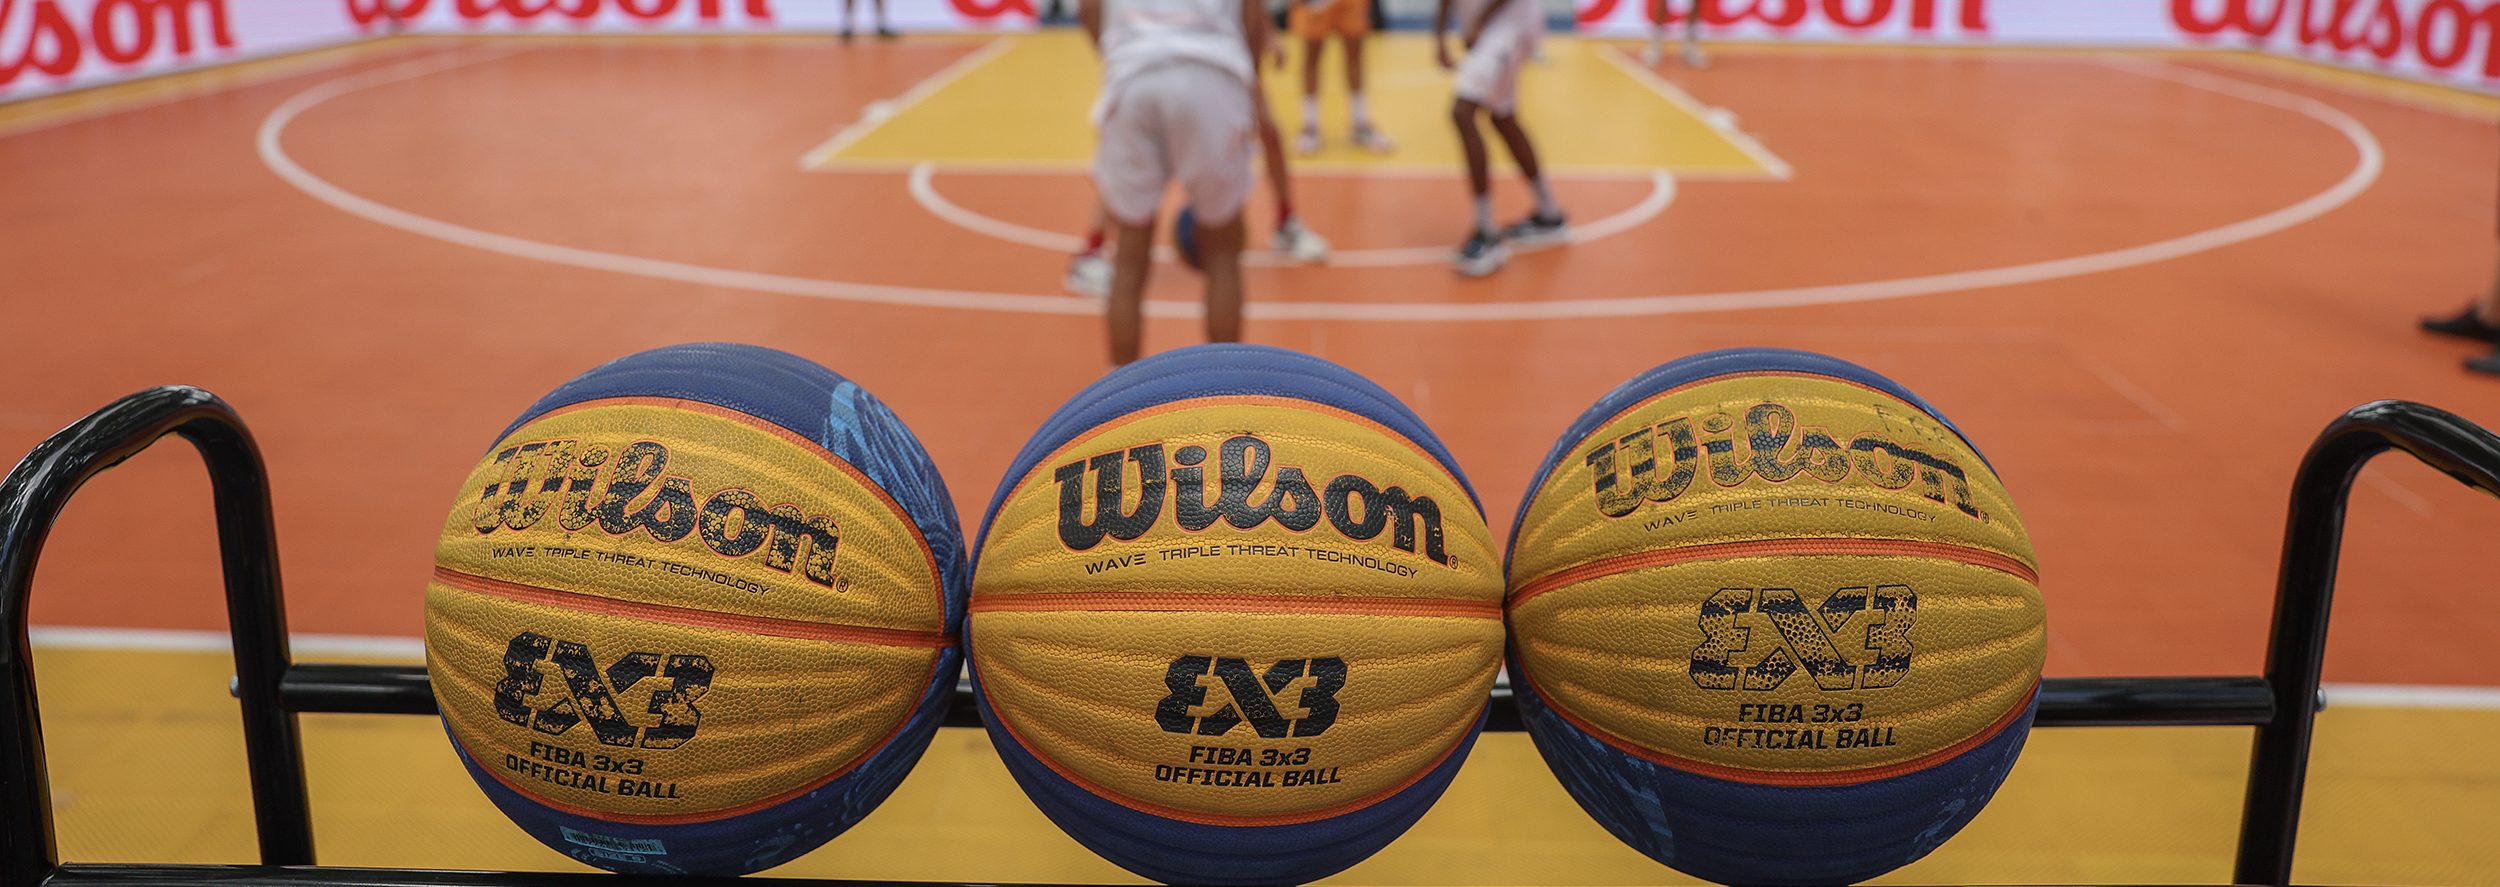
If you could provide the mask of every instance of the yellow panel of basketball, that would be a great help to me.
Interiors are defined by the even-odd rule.
[[[1504,633],[1497,615],[1424,617],[1318,613],[1013,611],[975,613],[968,633],[977,637],[975,669],[995,710],[1026,747],[1056,768],[1116,800],[1187,820],[1247,824],[1246,819],[1288,821],[1374,800],[1433,767],[1471,729],[1499,666]],[[1307,677],[1282,689],[1267,684],[1231,689],[1212,672],[1218,663],[1182,660],[1198,651],[1220,651],[1260,678],[1277,664],[1330,656],[1344,663],[1342,685],[1314,697]],[[1258,762],[1261,755],[1283,755],[1318,780],[1308,783],[1268,785],[1229,788],[1199,783],[1170,770]],[[1275,705],[1295,722],[1276,726],[1284,736],[1262,738],[1255,723],[1205,736],[1198,719],[1245,697]],[[1158,711],[1177,692],[1192,692],[1196,715],[1171,725],[1158,723]],[[1309,714],[1324,699],[1334,704],[1323,723]],[[1215,758],[1218,749],[1255,756],[1247,761]],[[1290,728],[1317,725],[1316,735],[1290,736]]]
[[[932,564],[918,533],[882,493],[846,465],[778,426],[722,409],[687,402],[608,400],[560,410],[533,420],[493,448],[462,485],[438,545],[437,563],[472,575],[622,600],[699,606],[719,612],[911,631],[940,631],[942,615]],[[670,479],[681,479],[689,514],[653,513],[658,530],[635,523],[630,516],[653,507]],[[649,488],[620,497],[604,523],[596,512],[617,487],[618,472],[661,478]],[[504,492],[516,480],[527,485],[517,496]],[[775,507],[796,519],[774,524]],[[533,452],[504,455],[529,444],[543,444]],[[558,491],[544,488],[550,480],[567,484]]]
[[[1446,469],[1414,444],[1366,419],[1309,402],[1242,396],[1184,401],[1138,412],[1081,435],[1039,462],[1003,502],[989,529],[975,581],[975,598],[1025,594],[1173,594],[1306,593],[1304,586],[1323,583],[1329,594],[1497,602],[1501,597],[1498,552],[1472,501]],[[1391,487],[1411,502],[1429,501],[1438,520],[1351,512],[1355,523],[1382,523],[1360,539],[1337,531],[1325,517],[1298,532],[1271,519],[1245,530],[1217,523],[1220,532],[1193,532],[1174,522],[1184,482],[1169,479],[1163,516],[1133,543],[1109,537],[1080,548],[1067,544],[1058,531],[1063,491],[1057,474],[1062,467],[1144,446],[1158,446],[1156,458],[1163,471],[1197,470],[1205,506],[1215,506],[1227,441],[1255,436],[1268,464],[1248,493],[1249,502],[1263,503],[1275,495],[1285,468],[1298,468],[1311,494],[1322,499],[1337,478],[1357,478],[1384,503]],[[1122,508],[1138,506],[1140,465],[1132,460],[1120,465]],[[1074,484],[1081,514],[1090,518],[1099,508],[1094,471],[1090,471]],[[1126,553],[1142,558],[1145,569],[1102,568],[1106,560]],[[1192,446],[1204,451],[1199,465],[1185,466],[1179,453]],[[1245,474],[1259,463],[1249,454],[1238,463]]]
[[[1790,772],[1841,772],[1904,763],[1956,746],[2027,702],[2045,658],[2045,631],[2037,589],[2020,577],[1962,563],[1920,557],[1784,556],[1689,562],[1599,577],[1536,596],[1512,610],[1516,646],[1541,695],[1578,721],[1635,748],[1728,767]],[[1839,668],[1819,677],[1799,652],[1795,672],[1773,679],[1760,669],[1728,677],[1729,686],[1707,687],[1694,673],[1696,660],[1707,660],[1712,628],[1701,614],[1704,599],[1724,594],[1739,606],[1756,607],[1774,590],[1790,591],[1803,619],[1782,627],[1800,636],[1791,642],[1767,620],[1726,623],[1739,666],[1761,662],[1773,650],[1823,648]],[[1915,593],[1914,603],[1887,614],[1874,607],[1825,615],[1818,607],[1852,586],[1880,596],[1883,587],[1870,577]],[[1888,620],[1912,643],[1891,651],[1907,658],[1898,676],[1873,671],[1865,638],[1882,633]],[[1787,739],[1752,731],[1821,728],[1822,746],[1775,748]],[[1841,736],[1841,729],[1881,731]]]
[[[1769,373],[1711,379],[1657,395],[1613,417],[1567,451],[1537,490],[1516,536],[1511,573],[1514,588],[1606,556],[1631,551],[1771,538],[1908,538],[1986,550],[2029,566],[2034,559],[2024,526],[1997,477],[1957,434],[1916,407],[1863,386],[1824,377]],[[1777,443],[1771,452],[1756,452],[1750,438],[1758,430]],[[1767,477],[1760,464],[1767,459],[1789,474],[1780,480]],[[1832,446],[1812,445],[1817,433]]]
[[[836,777],[886,741],[910,713],[928,682],[938,647],[785,637],[718,627],[683,625],[492,596],[438,582],[428,586],[428,668],[450,732],[479,764],[508,785],[546,802],[604,818],[718,818],[784,797]],[[582,647],[588,667],[604,671],[631,654],[655,654],[662,671],[612,690],[612,705],[627,724],[621,745],[603,742],[593,723],[576,723],[557,733],[504,719],[497,711],[498,686],[514,673],[509,657],[523,633]],[[549,686],[526,699],[525,717],[547,726],[542,710],[559,719],[596,707],[565,692],[566,668],[553,652],[524,654],[520,668],[538,671]],[[699,728],[699,738],[675,747],[648,725],[660,722],[655,697],[680,687],[671,673],[680,657],[700,657],[700,681],[676,713]],[[650,784],[638,795],[629,780]]]

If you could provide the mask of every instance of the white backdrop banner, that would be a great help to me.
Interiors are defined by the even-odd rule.
[[[1577,18],[1584,33],[1647,33],[1661,14],[1679,32],[1688,9],[1699,11],[1704,38],[2251,48],[2489,91],[2500,91],[2500,0],[1664,0],[1577,0]]]
[[[301,49],[357,39],[366,33],[342,0],[0,0],[0,101],[175,69]]]
[[[391,20],[425,33],[518,32],[629,32],[776,31],[831,32],[844,26],[846,19],[843,0],[345,0],[361,21]],[[887,21],[899,31],[1012,30],[1033,28],[1037,16],[1032,0],[885,0]],[[856,0],[857,26],[864,32],[873,27],[874,0]]]
[[[1698,12],[1707,39],[2250,48],[2500,93],[2500,0],[1574,0],[1580,30],[1600,34],[1645,34],[1661,20],[1679,30],[1684,16]],[[832,31],[845,26],[843,0],[0,0],[0,100],[393,33],[662,33]],[[886,0],[888,21],[907,31],[1024,30],[1036,24],[1036,0]],[[863,30],[875,0],[857,0]]]

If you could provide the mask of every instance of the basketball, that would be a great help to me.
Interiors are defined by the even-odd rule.
[[[1722,883],[1794,885],[1861,881],[1921,858],[1976,815],[2012,766],[2032,722],[2045,650],[2045,618],[2030,541],[1991,465],[1956,427],[1915,394],[1871,371],[1818,353],[1743,348],[1694,355],[1648,371],[1608,393],[1568,428],[1539,467],[1514,527],[1507,568],[1513,686],[1536,747],[1577,802],[1619,840],[1690,875]]]
[[[1203,270],[1203,264],[1197,241],[1198,230],[1193,208],[1185,206],[1174,216],[1173,235],[1175,251],[1185,265],[1195,270]]]
[[[1202,345],[1157,355],[1108,373],[1055,412],[1015,457],[983,520],[966,642],[982,713],[994,744],[1020,787],[1061,829],[1106,859],[1144,877],[1172,883],[1278,884],[1307,882],[1348,868],[1396,838],[1441,795],[1481,730],[1503,643],[1498,565],[1478,500],[1449,453],[1413,412],[1372,382],[1323,359],[1259,345]]]
[[[650,350],[597,367],[541,398],[505,429],[468,477],[443,527],[425,600],[427,665],[444,724],[466,769],[497,807],[538,841],[588,865],[620,872],[740,874],[774,866],[816,847],[867,815],[911,769],[940,722],[959,669],[956,647],[967,577],[954,510],[935,469],[915,438],[879,400],[837,374],[791,354],[751,346],[701,343]]]

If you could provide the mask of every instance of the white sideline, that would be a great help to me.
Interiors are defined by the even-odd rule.
[[[36,649],[89,650],[128,650],[176,653],[224,653],[231,648],[228,634],[214,631],[53,626],[31,627],[30,640]],[[2500,710],[2500,687],[2347,683],[2328,683],[2322,688],[2330,710],[2339,707],[2450,710]],[[290,644],[295,657],[348,656],[418,660],[424,656],[423,640],[413,637],[291,633]]]

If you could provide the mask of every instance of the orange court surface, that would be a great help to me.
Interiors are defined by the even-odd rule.
[[[1706,69],[1641,64],[1636,42],[1553,38],[1521,99],[1580,237],[1476,281],[1446,266],[1468,213],[1442,73],[1419,35],[1377,42],[1373,105],[1402,150],[1384,157],[1333,147],[1298,164],[1301,213],[1339,252],[1329,266],[1289,266],[1265,250],[1271,210],[1254,198],[1247,339],[1319,354],[1377,381],[1421,413],[1472,477],[1501,539],[1538,460],[1579,410],[1635,372],[1701,350],[1758,344],[1825,351],[1888,375],[1940,407],[1984,450],[2019,505],[2039,552],[2052,676],[2255,674],[2263,654],[2291,475],[2312,437],[2341,410],[2379,398],[2411,399],[2500,427],[2500,380],[2461,371],[2469,346],[2417,331],[2419,316],[2452,312],[2492,280],[2500,98],[2248,53],[1724,44]],[[0,105],[0,285],[11,341],[0,353],[0,451],[15,456],[113,397],[169,382],[207,387],[241,410],[270,464],[290,620],[301,659],[418,662],[422,588],[451,494],[499,428],[543,392],[604,360],[668,343],[729,339],[793,351],[861,382],[907,420],[943,470],[968,528],[1016,449],[1054,407],[1107,370],[1099,303],[1058,288],[1092,204],[1085,113],[1097,74],[1080,34],[1049,31],[844,44],[827,37],[397,37]],[[2365,469],[2353,493],[2297,879],[2323,883],[2500,884],[2500,629],[2500,504],[2398,453]],[[243,862],[253,858],[208,486],[189,448],[166,442],[93,481],[49,539],[35,587],[35,639],[65,860]],[[2042,730],[1996,800],[1963,835],[1887,882],[2217,882],[2229,877],[2247,730]],[[505,823],[472,786],[428,718],[305,717],[316,827],[325,864],[577,870]],[[1135,882],[1060,834],[1019,795],[978,730],[950,729],[876,816],[779,873],[819,877]],[[1615,884],[1684,880],[1609,838],[1572,805],[1521,734],[1487,735],[1449,793],[1412,833],[1331,883]],[[1201,341],[1196,277],[1165,261],[1148,289],[1148,352]],[[1526,208],[1497,148],[1498,216]],[[1268,85],[1289,128],[1295,100],[1280,76]]]

